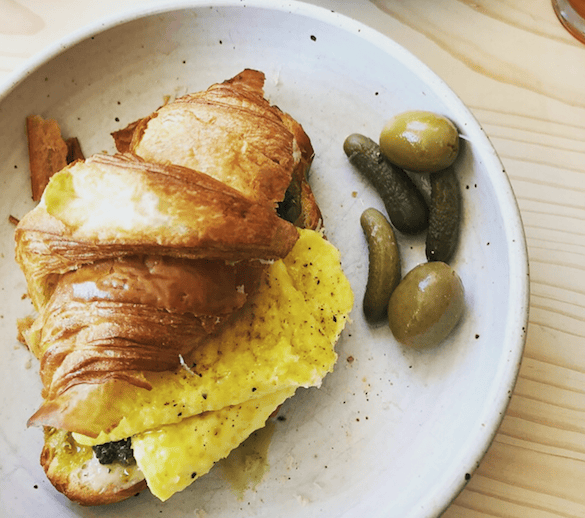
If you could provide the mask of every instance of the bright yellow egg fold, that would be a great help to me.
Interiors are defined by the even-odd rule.
[[[116,428],[94,439],[78,434],[73,434],[80,444],[98,444],[131,436],[136,459],[152,492],[163,501],[211,469],[214,463],[225,457],[254,431],[263,426],[274,410],[300,387],[320,386],[323,379],[333,368],[337,358],[335,345],[346,323],[353,304],[353,292],[341,268],[339,251],[317,231],[301,230],[298,242],[287,257],[271,264],[260,289],[248,305],[218,334],[205,343],[182,369],[175,372],[146,374],[153,387],[150,391],[128,386],[128,391],[110,402],[126,415]]]

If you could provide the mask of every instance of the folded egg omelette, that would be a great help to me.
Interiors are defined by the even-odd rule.
[[[147,375],[153,390],[145,390],[126,386],[117,394],[114,388],[109,398],[94,396],[96,401],[87,401],[88,417],[112,410],[105,407],[112,405],[124,416],[117,426],[95,438],[76,433],[69,439],[75,447],[51,451],[47,469],[55,475],[70,476],[72,463],[82,466],[91,459],[91,446],[130,437],[137,466],[152,493],[162,500],[166,500],[208,472],[217,461],[225,457],[254,431],[263,426],[271,414],[300,387],[317,387],[333,368],[337,358],[335,346],[353,305],[352,289],[341,268],[339,251],[316,230],[300,230],[300,237],[293,249],[285,258],[270,265],[258,291],[238,316],[202,347],[178,370]],[[136,474],[126,475],[133,482]]]

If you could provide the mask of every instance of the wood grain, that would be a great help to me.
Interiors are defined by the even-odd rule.
[[[568,34],[558,22],[548,0],[360,0],[310,0],[314,3],[357,19],[395,39],[442,77],[472,110],[498,151],[511,181],[524,222],[530,261],[531,283],[530,318],[526,347],[517,385],[506,414],[493,443],[469,483],[444,514],[446,518],[504,517],[509,518],[585,518],[585,46]],[[103,0],[99,2],[20,0],[0,0],[0,81],[25,63],[28,58],[81,24],[130,6],[138,0]]]

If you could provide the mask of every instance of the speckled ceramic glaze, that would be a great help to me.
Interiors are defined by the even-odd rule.
[[[0,246],[2,361],[0,365],[0,515],[14,517],[54,516],[109,517],[366,517],[418,518],[438,516],[464,485],[477,466],[498,428],[515,382],[525,338],[528,292],[528,268],[522,225],[507,175],[482,129],[450,89],[425,66],[398,45],[370,29],[329,11],[290,1],[175,2],[141,7],[123,17],[96,22],[37,57],[0,89]],[[8,216],[22,217],[31,207],[24,119],[33,112],[59,121],[66,136],[78,136],[86,155],[103,150],[115,151],[109,133],[155,110],[165,99],[201,89],[234,75],[246,67],[266,72],[266,97],[300,121],[312,140],[316,153],[310,179],[324,215],[328,237],[341,250],[343,265],[356,293],[356,306],[338,347],[339,363],[320,389],[302,390],[282,407],[268,451],[269,469],[260,484],[239,496],[217,468],[163,505],[147,493],[108,508],[86,509],[70,503],[47,482],[38,461],[42,440],[41,430],[26,428],[26,422],[41,400],[37,361],[16,341],[16,319],[31,313],[23,278],[13,259],[13,228]],[[460,244],[452,263],[466,287],[466,309],[460,325],[441,347],[425,352],[406,351],[394,340],[387,326],[367,326],[360,310],[368,268],[368,254],[358,217],[369,205],[384,210],[381,200],[349,164],[341,146],[346,136],[356,131],[376,139],[387,118],[407,109],[431,110],[448,116],[459,128],[463,145],[455,166],[461,182],[464,208]],[[425,259],[424,236],[408,238],[399,234],[404,273]]]

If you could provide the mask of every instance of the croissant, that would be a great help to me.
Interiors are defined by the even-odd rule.
[[[150,115],[113,134],[118,152],[131,152],[149,161],[164,164],[174,163],[203,172],[236,189],[247,198],[272,205],[280,204],[288,219],[302,228],[315,228],[321,224],[321,214],[307,180],[307,173],[315,154],[309,138],[298,122],[265,99],[263,89],[265,77],[262,72],[246,69],[233,78],[220,84],[213,85],[204,91],[187,95],[162,107]]]
[[[220,330],[235,326],[226,336],[247,333],[245,340],[257,340],[255,326],[263,326],[264,316],[254,313],[258,303],[275,319],[282,313],[284,323],[298,320],[296,327],[310,339],[303,359],[289,360],[283,387],[266,375],[273,367],[263,365],[265,385],[257,386],[252,372],[234,393],[233,401],[224,397],[192,410],[184,417],[214,419],[214,410],[229,416],[258,407],[248,402],[250,386],[264,406],[240,433],[250,433],[298,386],[317,385],[336,359],[333,349],[353,300],[332,245],[324,245],[319,233],[302,238],[303,246],[292,257],[310,255],[311,245],[327,251],[323,264],[335,266],[328,275],[314,266],[320,277],[331,276],[330,284],[344,286],[338,299],[328,287],[327,303],[304,301],[302,293],[312,293],[301,268],[292,260],[272,266],[275,261],[287,258],[300,239],[299,228],[317,229],[323,220],[306,177],[314,154],[311,143],[300,124],[263,98],[264,73],[246,69],[234,78],[168,104],[113,134],[117,155],[97,154],[70,164],[51,177],[38,206],[20,220],[15,233],[17,261],[22,268],[37,316],[24,335],[27,345],[39,360],[44,402],[29,420],[29,425],[44,425],[47,432],[42,462],[52,483],[72,499],[91,504],[115,501],[130,495],[127,488],[88,492],[59,467],[59,445],[73,432],[89,444],[111,433],[126,437],[181,419],[173,414],[159,422],[163,406],[153,408],[154,422],[129,429],[127,403],[134,395],[148,407],[143,391],[183,390],[176,375],[183,366],[194,376],[184,359],[207,359],[210,377],[223,356],[234,356],[233,346],[221,342]],[[222,376],[222,384],[229,382],[237,360],[233,357]],[[247,323],[241,329],[234,323],[243,312]],[[327,315],[328,324],[317,325],[315,318]],[[277,338],[286,351],[296,345]],[[311,315],[304,316],[304,307],[311,307]],[[119,396],[120,405],[111,404]]]
[[[52,178],[39,205],[22,219],[16,230],[16,259],[24,271],[33,303],[37,310],[47,303],[57,275],[106,258],[145,254],[165,255],[173,257],[221,259],[233,261],[248,259],[272,259],[286,255],[298,237],[293,225],[283,220],[269,207],[250,201],[233,189],[206,175],[183,167],[150,163],[131,155],[95,155],[87,160],[73,163]]]

